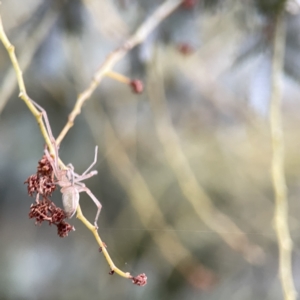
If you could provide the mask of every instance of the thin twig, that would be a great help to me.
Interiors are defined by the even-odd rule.
[[[116,267],[111,258],[107,250],[106,251],[106,246],[103,242],[101,238],[94,225],[91,224],[85,217],[82,213],[80,206],[78,206],[77,213],[76,217],[92,232],[96,240],[100,247],[101,251],[105,257],[110,267],[111,271],[112,271],[123,277],[128,278],[132,278],[132,276],[127,271],[126,273]]]
[[[103,78],[113,67],[113,66],[127,54],[127,52],[145,40],[148,35],[169,15],[182,3],[182,0],[167,0],[154,12],[122,46],[114,51],[110,54],[108,56],[104,62],[95,74],[93,79],[88,88],[78,95],[78,97],[74,107],[68,118],[68,121],[59,135],[56,141],[58,145],[60,144],[71,127],[73,126],[75,118],[80,114],[83,105],[85,101],[87,101],[100,83]]]
[[[5,33],[2,23],[1,16],[0,17],[0,38],[9,55],[14,69],[17,77],[18,84],[20,91],[19,97],[24,101],[36,119],[41,131],[44,138],[51,153],[55,153],[47,131],[44,123],[42,113],[38,111],[31,101],[33,101],[27,94],[22,73],[17,58],[15,54],[15,49],[8,39]],[[121,276],[126,278],[133,279],[130,273],[126,273],[122,271],[115,266],[106,249],[97,231],[93,225],[84,217],[81,210],[80,205],[78,205],[77,210],[77,218],[81,220],[84,224],[94,235],[96,240],[100,246],[103,253],[112,271],[113,271]],[[65,167],[63,163],[61,161],[61,167]]]
[[[192,268],[188,269],[185,267],[187,263],[195,269],[202,268],[206,273],[211,273],[210,269],[205,268],[183,243],[181,242],[176,233],[167,223],[161,210],[142,175],[130,160],[122,142],[118,139],[117,134],[108,118],[104,118],[104,113],[98,104],[96,112],[100,112],[101,118],[106,120],[105,125],[105,141],[107,162],[111,170],[118,180],[126,192],[131,203],[137,212],[143,225],[146,229],[153,226],[152,223],[160,230],[156,231],[148,231],[159,248],[166,261],[175,268],[186,278],[190,276],[193,270]],[[98,127],[89,125],[96,140],[98,132],[94,129]],[[90,125],[91,118],[86,117]]]
[[[284,13],[283,11],[276,17],[275,21],[274,42],[272,68],[272,87],[270,113],[270,123],[273,153],[272,160],[272,177],[275,196],[275,201],[274,224],[278,240],[279,254],[279,272],[285,300],[293,300],[297,298],[297,293],[294,284],[291,259],[292,253],[292,241],[290,235],[288,223],[288,207],[287,190],[284,171],[284,144],[281,109],[282,99],[282,85],[281,78],[283,70],[285,42],[285,26]]]
[[[36,51],[55,22],[57,18],[57,14],[52,11],[50,11],[45,17],[39,25],[26,41],[26,47],[24,47],[23,52],[19,56],[18,62],[22,67],[23,73],[27,69]],[[15,88],[17,84],[14,67],[10,67],[4,79],[0,89],[0,115],[8,100]]]
[[[14,69],[17,77],[18,86],[20,91],[19,96],[25,103],[29,109],[36,119],[39,126],[42,134],[48,147],[49,147],[50,153],[54,154],[54,150],[49,137],[45,126],[42,120],[42,115],[36,108],[33,104],[32,101],[27,94],[22,73],[20,66],[15,54],[15,48],[10,42],[7,37],[3,27],[1,16],[0,17],[0,40],[1,40],[9,55]]]
[[[106,74],[106,76],[111,78],[122,83],[126,84],[130,84],[131,80],[131,79],[126,76],[123,75],[119,73],[112,71],[108,71]]]
[[[153,29],[170,14],[181,4],[182,0],[168,0],[159,7],[145,22],[136,32],[133,36],[126,41],[123,46],[109,55],[104,63],[96,73],[89,87],[84,92],[79,95],[74,108],[70,115],[67,123],[57,139],[57,144],[59,145],[73,124],[76,117],[81,112],[81,108],[84,103],[91,95],[104,77],[120,59],[124,57],[127,52],[137,45],[142,42]],[[36,119],[51,154],[54,154],[55,152],[42,118],[42,114],[38,111],[27,94],[21,69],[15,54],[15,49],[6,36],[2,23],[1,16],[0,19],[0,38],[9,55],[16,74],[20,92],[19,96],[26,104]],[[77,211],[77,216],[85,225],[88,229],[92,231],[112,271],[126,278],[133,279],[133,283],[137,283],[131,275],[122,271],[115,266],[108,253],[98,233],[95,228],[82,214],[80,206],[78,204]],[[144,274],[141,274],[143,279]]]

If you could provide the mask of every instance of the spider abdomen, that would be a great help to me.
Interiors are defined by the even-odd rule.
[[[71,217],[75,214],[79,201],[79,193],[76,188],[72,187],[63,188],[62,199],[64,210],[68,218],[73,218]]]

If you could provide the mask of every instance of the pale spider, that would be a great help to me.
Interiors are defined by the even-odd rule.
[[[97,222],[102,206],[100,202],[94,195],[85,185],[82,181],[91,177],[99,173],[95,170],[91,171],[89,170],[97,163],[97,158],[98,146],[95,147],[95,153],[94,160],[90,166],[80,175],[74,172],[74,168],[72,164],[68,164],[66,169],[62,169],[59,165],[58,146],[53,136],[52,132],[46,111],[42,107],[32,100],[31,100],[33,104],[37,107],[43,116],[48,135],[55,151],[54,159],[50,154],[46,147],[44,151],[53,169],[54,175],[57,181],[55,183],[61,187],[62,199],[64,210],[68,218],[72,218],[76,211],[79,203],[79,193],[86,192],[94,202],[98,208],[95,219],[94,224],[98,230]]]

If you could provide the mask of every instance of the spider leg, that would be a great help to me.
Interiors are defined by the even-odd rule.
[[[74,166],[70,163],[66,166],[73,171],[74,171]]]
[[[90,173],[83,175],[79,175],[75,173],[74,174],[74,183],[75,181],[77,185],[80,181],[85,180],[98,174],[99,173],[95,170],[93,171],[90,172]]]
[[[95,165],[97,161],[98,147],[97,145],[95,148],[95,154],[93,163],[88,167],[86,171],[82,173],[82,175],[86,175],[91,168]]]
[[[38,111],[39,109],[44,119],[45,123],[48,133],[50,139],[52,143],[54,142],[55,144],[55,140],[53,135],[52,132],[48,117],[46,112],[45,109],[38,104],[34,101],[31,98],[31,102],[38,108]]]
[[[41,106],[31,99],[30,99],[31,101],[37,108],[41,113],[43,117],[48,134],[51,142],[54,148],[55,152],[55,156],[54,161],[56,171],[57,170],[59,170],[58,157],[58,146],[52,132],[47,113],[44,108],[41,107]]]
[[[83,185],[85,184],[79,185],[82,187],[78,187],[78,191],[81,192],[86,192],[90,197],[93,201],[97,207],[98,208],[94,223],[94,225],[98,230],[98,226],[97,223],[102,206],[100,202],[88,188]]]

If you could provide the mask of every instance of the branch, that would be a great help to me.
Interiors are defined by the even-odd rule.
[[[115,176],[127,194],[129,200],[139,216],[141,222],[158,246],[166,261],[175,268],[187,279],[196,274],[196,269],[201,269],[208,280],[208,285],[212,284],[215,279],[215,275],[200,263],[198,258],[192,253],[180,239],[168,223],[147,183],[139,171],[131,161],[121,140],[117,138],[117,133],[114,129],[108,117],[105,117],[105,114],[100,105],[96,105],[98,115],[100,112],[101,120],[105,120],[105,130],[104,134],[106,150],[106,158],[111,171]],[[95,140],[98,138],[97,126],[92,126],[88,113],[89,109],[86,110],[87,115],[86,119],[89,125]],[[148,229],[152,227],[153,221],[159,230],[154,231]],[[188,264],[189,268],[186,267]]]
[[[49,148],[51,154],[54,154],[54,150],[46,129],[46,128],[42,120],[42,115],[36,108],[33,104],[32,101],[27,94],[23,77],[22,72],[15,54],[15,48],[10,42],[7,37],[3,27],[2,20],[0,14],[0,39],[7,51],[9,55],[14,69],[17,77],[18,86],[20,91],[19,96],[25,103],[29,109],[36,119],[46,143]]]
[[[134,35],[133,35],[119,48],[114,51],[110,54],[108,56],[102,65],[95,74],[93,79],[89,86],[80,94],[78,96],[77,100],[73,109],[68,118],[68,121],[59,135],[56,141],[58,145],[60,144],[69,130],[74,124],[75,117],[81,113],[81,109],[83,105],[91,96],[106,74],[109,73],[117,62],[123,58],[127,53],[129,51],[136,46],[144,41],[149,34],[151,32],[169,15],[182,3],[182,0],[167,0],[138,28]]]
[[[0,38],[9,55],[14,69],[17,76],[17,79],[20,91],[19,97],[23,100],[36,119],[41,131],[44,138],[51,153],[55,154],[54,150],[44,123],[43,120],[43,116],[32,103],[33,100],[27,95],[25,84],[19,64],[15,54],[15,49],[8,39],[5,33],[2,23],[1,16],[0,17]],[[88,229],[91,230],[94,235],[96,240],[101,248],[100,248],[104,255],[111,269],[111,274],[116,273],[123,277],[131,279],[133,283],[138,285],[142,285],[146,284],[147,279],[145,275],[141,274],[134,278],[130,273],[125,273],[115,266],[106,249],[105,246],[100,237],[99,234],[95,228],[83,215],[79,204],[77,210],[77,218],[81,220]],[[66,168],[64,164],[61,162],[62,167]]]
[[[25,71],[29,65],[37,49],[40,45],[51,28],[57,19],[57,15],[52,11],[50,11],[36,28],[35,30],[26,41],[26,46],[23,50],[18,59],[19,63],[22,67],[23,71]],[[11,67],[4,78],[3,82],[0,88],[0,115],[4,108],[9,98],[17,85],[17,81],[15,75],[15,68]]]
[[[121,271],[120,269],[116,267],[111,258],[107,250],[106,251],[106,246],[104,242],[103,242],[94,225],[91,224],[85,217],[82,213],[80,206],[78,206],[77,210],[77,214],[76,216],[93,234],[96,240],[100,247],[100,249],[108,263],[112,272],[114,272],[123,277],[131,279],[134,278],[129,274],[131,273]]]
[[[136,32],[133,36],[126,41],[123,46],[111,53],[107,58],[103,64],[95,74],[94,78],[89,86],[84,92],[79,95],[73,110],[70,115],[67,123],[57,139],[57,145],[59,145],[69,130],[73,126],[76,116],[81,113],[81,108],[84,103],[92,94],[103,78],[121,58],[123,58],[128,51],[143,41],[152,30],[181,4],[182,0],[167,0],[154,12]],[[15,71],[20,92],[19,96],[25,103],[36,119],[48,147],[51,154],[55,155],[54,149],[44,123],[42,113],[37,110],[27,93],[21,69],[15,54],[15,49],[6,36],[2,23],[1,16],[0,17],[0,38],[10,57],[13,67]],[[78,204],[77,211],[77,216],[94,235],[111,269],[111,274],[116,273],[123,277],[131,279],[133,283],[141,286],[146,284],[147,278],[144,273],[134,277],[122,271],[115,266],[108,253],[96,229],[83,215],[80,207]],[[65,168],[65,164],[61,163],[62,167]]]
[[[284,13],[280,12],[275,21],[274,41],[272,69],[272,88],[271,95],[270,118],[270,125],[273,151],[272,162],[272,177],[275,196],[275,207],[274,218],[279,250],[279,268],[280,278],[284,293],[285,300],[293,300],[297,298],[297,293],[295,289],[292,273],[291,259],[292,253],[292,242],[289,231],[288,222],[288,208],[287,191],[284,170],[284,144],[281,109],[282,99],[282,86],[281,78],[283,70],[285,41],[285,28]]]

